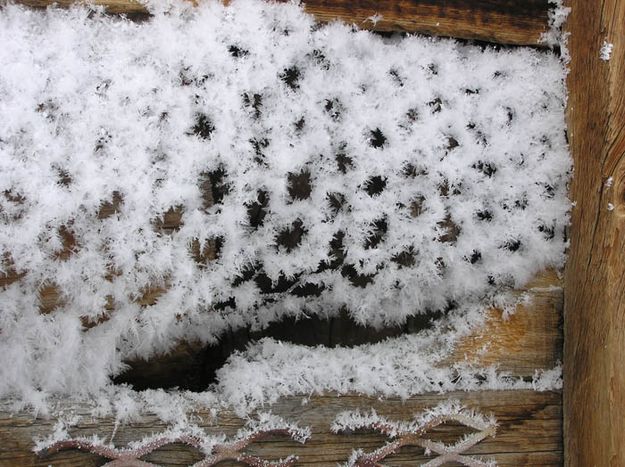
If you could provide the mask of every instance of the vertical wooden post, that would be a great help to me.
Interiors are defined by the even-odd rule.
[[[571,244],[565,279],[564,420],[565,466],[625,466],[625,0],[567,0],[572,10],[566,27],[571,34],[569,46],[572,57],[568,82],[570,93],[567,112],[571,150],[575,165],[574,179],[571,185],[571,198],[576,204],[572,212]],[[612,58],[606,62],[599,57],[603,42],[613,43]]]

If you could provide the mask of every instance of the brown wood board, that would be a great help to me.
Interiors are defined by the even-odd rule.
[[[625,91],[625,0],[569,0],[572,11],[566,27],[571,34],[569,44],[572,61],[568,78],[569,98],[567,112],[570,146],[576,170],[570,187],[571,198],[576,204],[572,212],[571,245],[565,274],[564,369],[565,430],[566,464],[573,466],[625,466],[625,322]],[[600,49],[604,41],[615,44],[610,62],[600,60]]]
[[[376,410],[379,414],[394,420],[408,420],[425,409],[452,398],[487,415],[493,414],[499,423],[496,436],[484,440],[466,453],[496,460],[499,466],[556,466],[562,463],[561,414],[561,397],[559,392],[509,391],[487,391],[477,393],[427,394],[403,401],[395,399],[381,401],[375,398],[354,396],[313,396],[304,405],[301,398],[284,398],[271,407],[272,413],[312,428],[312,438],[304,445],[280,439],[251,445],[248,451],[265,459],[283,458],[290,454],[296,454],[300,458],[296,465],[334,466],[346,462],[353,449],[361,448],[369,452],[385,444],[387,438],[371,432],[359,432],[352,434],[332,434],[329,428],[338,413],[345,410]],[[103,464],[103,459],[95,455],[75,450],[61,452],[46,458],[39,458],[32,451],[34,437],[45,437],[53,431],[54,420],[36,419],[26,414],[11,415],[0,412],[0,466],[94,466]],[[143,460],[166,465],[189,465],[201,459],[200,453],[182,445],[168,445],[146,456]],[[165,429],[165,425],[152,415],[147,415],[142,420],[117,429],[114,440],[118,447]],[[221,411],[215,419],[206,411],[198,411],[195,421],[209,433],[234,434],[245,422],[229,411]],[[109,438],[115,427],[112,418],[93,419],[79,405],[67,409],[85,416],[83,421],[69,432],[74,436],[96,434]],[[432,458],[425,457],[422,449],[404,448],[396,455],[386,460],[387,465],[402,466],[413,466]],[[461,425],[450,424],[432,432],[431,439],[451,444],[468,431]],[[220,465],[238,465],[225,463]]]
[[[491,309],[485,326],[478,329],[458,343],[450,359],[445,362],[451,364],[462,361],[466,361],[480,365],[497,365],[503,371],[507,371],[515,375],[528,377],[533,375],[536,369],[545,369],[552,368],[562,360],[562,317],[563,291],[556,271],[547,271],[537,277],[523,289],[514,293],[527,297],[528,301],[517,306],[515,312],[507,316],[502,309]]]

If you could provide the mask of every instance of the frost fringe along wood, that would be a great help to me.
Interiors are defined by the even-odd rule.
[[[298,465],[319,465],[328,466],[346,463],[355,448],[370,452],[385,445],[388,437],[372,431],[336,434],[330,430],[337,413],[344,411],[374,411],[391,420],[411,420],[412,416],[451,398],[456,399],[469,408],[474,408],[485,415],[493,415],[498,423],[496,438],[488,437],[463,454],[495,460],[499,466],[554,466],[561,465],[562,454],[560,393],[551,392],[539,393],[531,391],[497,391],[477,393],[428,394],[404,401],[394,399],[382,401],[370,397],[348,396],[343,397],[315,396],[304,402],[301,397],[284,399],[271,407],[272,413],[290,421],[297,420],[299,427],[309,426],[312,431],[311,438],[303,445],[283,438],[250,445],[246,453],[270,460],[283,459],[291,454],[299,456]],[[52,431],[54,420],[37,419],[24,415],[17,415],[10,419],[5,412],[0,417],[0,466],[40,466],[57,465],[83,467],[101,465],[103,459],[96,455],[78,451],[62,451],[45,458],[38,458],[33,451],[32,437],[47,437]],[[189,466],[205,457],[196,450],[180,444],[168,444],[144,457],[144,461],[174,466]],[[117,429],[114,439],[115,446],[124,446],[128,443],[165,430],[166,426],[154,416],[148,414],[141,421]],[[231,436],[246,423],[227,410],[222,412],[215,418],[205,411],[198,411],[196,423],[208,433],[222,433]],[[87,416],[70,433],[74,436],[89,436],[97,433],[102,437],[113,434],[116,425],[111,418],[93,419],[83,408],[74,406],[73,412]],[[418,447],[405,447],[397,454],[386,459],[394,465],[418,465],[433,459]],[[451,444],[468,432],[465,426],[451,423],[439,427],[431,432],[429,439]],[[223,463],[219,465],[240,465]]]
[[[448,0],[444,2],[433,0],[402,0],[381,2],[369,0],[346,1],[342,0],[308,0],[304,2],[306,11],[312,14],[320,21],[342,20],[362,28],[384,31],[403,31],[493,42],[503,44],[539,46],[540,36],[548,30],[548,13],[550,5],[548,0]],[[136,0],[96,0],[92,3],[106,6],[108,11],[115,14],[144,15],[147,10]],[[15,2],[34,7],[44,7],[55,2],[62,7],[76,2],[72,0],[18,0]]]

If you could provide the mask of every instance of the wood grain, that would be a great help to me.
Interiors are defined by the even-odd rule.
[[[403,0],[387,1],[361,0],[357,1],[341,0],[309,0],[304,2],[306,11],[313,14],[320,21],[332,21],[338,19],[355,24],[359,27],[381,31],[394,31],[415,32],[440,36],[447,36],[466,39],[474,39],[504,44],[527,45],[537,46],[541,35],[547,30],[549,3],[544,0],[449,0],[445,1],[433,0]],[[371,19],[376,16],[380,19],[376,21]]]
[[[562,360],[562,318],[563,292],[560,279],[555,271],[548,271],[536,277],[523,291],[517,291],[516,294],[525,296],[529,302],[519,304],[514,313],[508,316],[500,309],[490,309],[487,324],[458,343],[452,356],[446,363],[466,361],[480,365],[498,365],[501,370],[520,376],[531,376],[537,368],[552,368]]]
[[[145,7],[137,1],[133,0],[96,0],[90,3],[97,5],[101,5],[106,7],[107,12],[114,14],[125,14],[132,15],[136,14],[143,15],[147,14]],[[61,7],[68,7],[77,3],[86,3],[74,0],[19,0],[12,3],[21,4],[35,8],[44,8],[50,5],[55,4]]]
[[[549,0],[399,0],[389,1],[359,0],[355,1],[341,0],[308,0],[303,2],[306,10],[322,22],[341,20],[362,28],[380,31],[399,31],[486,41],[506,44],[538,46],[540,37],[548,28]],[[144,7],[134,0],[94,0],[96,4],[105,5],[110,13],[140,14],[146,12]],[[52,3],[62,6],[72,5],[73,0],[19,0],[16,2],[35,7],[44,7]]]
[[[331,434],[329,428],[337,413],[346,410],[375,410],[380,414],[395,420],[409,420],[414,415],[445,400],[454,399],[485,414],[493,414],[499,423],[496,437],[488,439],[470,449],[468,453],[493,459],[501,466],[556,466],[562,464],[561,415],[561,395],[556,392],[539,393],[531,391],[495,391],[476,393],[428,394],[402,401],[395,399],[381,401],[376,398],[353,396],[313,396],[303,404],[301,398],[282,399],[270,408],[273,413],[312,429],[312,438],[304,445],[282,440],[268,441],[250,446],[249,452],[267,459],[283,458],[290,454],[296,454],[301,458],[296,465],[310,465],[333,466],[348,459],[352,449],[360,448],[370,451],[385,444],[385,438],[379,435],[365,432],[348,435]],[[32,453],[33,437],[45,437],[51,433],[54,420],[36,419],[23,413],[11,415],[0,411],[0,466],[94,466],[102,464],[102,458],[77,451],[66,451],[41,459]],[[118,428],[114,440],[116,445],[121,446],[164,429],[165,425],[152,415],[147,415],[141,421]],[[215,419],[208,411],[199,410],[194,418],[207,432],[233,434],[245,422],[229,411],[221,411]],[[166,465],[189,465],[201,459],[200,454],[182,445],[169,445],[145,457],[144,460]],[[85,416],[79,425],[69,432],[75,436],[88,436],[96,433],[103,437],[109,437],[115,428],[111,418],[94,419],[80,406],[67,406],[68,410]],[[395,466],[414,466],[428,459],[421,449],[406,448],[386,462]],[[450,424],[433,431],[430,438],[451,443],[467,431],[463,426]]]
[[[568,77],[569,97],[567,113],[570,145],[575,165],[575,174],[571,186],[571,198],[576,204],[572,213],[571,244],[565,276],[564,377],[566,464],[572,466],[625,466],[625,366],[625,108],[625,0],[569,0],[572,11],[566,27],[570,33],[571,71]],[[600,49],[604,41],[614,43],[611,61],[600,61]]]

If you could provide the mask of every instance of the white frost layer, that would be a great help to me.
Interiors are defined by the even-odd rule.
[[[205,456],[217,455],[219,451],[240,450],[247,444],[253,441],[255,437],[261,434],[279,431],[293,440],[303,444],[311,437],[311,430],[307,427],[300,427],[296,424],[288,422],[278,416],[268,413],[258,413],[255,419],[248,419],[244,428],[238,430],[234,436],[228,439],[224,434],[209,435],[200,427],[186,422],[182,425],[176,425],[160,433],[156,433],[145,437],[140,442],[131,442],[123,448],[116,448],[111,441],[114,433],[108,441],[96,435],[89,437],[72,437],[69,432],[69,428],[81,422],[80,417],[75,416],[61,417],[55,425],[53,433],[46,438],[36,440],[33,451],[38,453],[54,447],[58,443],[71,440],[77,443],[80,449],[91,452],[103,452],[129,455],[132,451],[132,457],[139,458],[160,447],[169,444],[182,442],[198,447]],[[136,465],[126,459],[128,465]]]
[[[426,410],[422,413],[415,415],[412,421],[393,421],[377,414],[374,409],[369,412],[353,411],[343,411],[336,416],[332,426],[332,431],[336,433],[349,432],[376,427],[378,431],[391,438],[409,434],[419,434],[424,433],[441,423],[440,419],[450,419],[459,418],[466,421],[465,425],[476,430],[485,430],[498,424],[493,416],[486,416],[464,406],[458,400],[448,400]]]
[[[499,371],[496,366],[480,367],[469,361],[449,365],[444,363],[451,357],[456,342],[484,325],[484,314],[481,306],[462,307],[448,318],[441,319],[436,327],[418,334],[389,339],[381,343],[350,348],[330,348],[301,346],[264,339],[242,352],[234,354],[218,373],[218,383],[203,393],[155,390],[136,392],[126,387],[108,387],[93,398],[78,397],[70,400],[83,407],[82,413],[89,412],[98,417],[113,416],[122,423],[138,419],[145,413],[155,414],[169,424],[186,425],[195,410],[205,408],[217,411],[221,408],[231,408],[243,417],[286,396],[297,395],[311,396],[332,393],[340,395],[357,394],[378,397],[394,397],[405,398],[429,392],[435,392],[531,389],[538,391],[559,390],[562,386],[561,366],[545,371],[537,371],[530,381]],[[8,401],[5,410],[19,410],[26,407],[41,414],[56,413],[68,406],[69,400],[54,397],[49,400]]]
[[[552,370],[536,372],[531,382],[500,371],[494,366],[484,368],[467,361],[450,365],[444,363],[451,355],[456,343],[473,329],[483,324],[482,307],[467,307],[455,314],[451,319],[441,319],[433,330],[386,340],[380,343],[349,348],[317,348],[287,344],[270,339],[263,339],[242,353],[233,355],[218,373],[219,383],[216,388],[220,398],[231,405],[249,411],[262,404],[273,403],[283,396],[298,394],[320,394],[331,392],[342,394],[354,393],[372,396],[395,397],[405,398],[429,392],[520,389],[553,390],[562,386],[561,371],[558,366]]]
[[[380,465],[380,461],[398,451],[404,440],[409,445],[424,447],[426,454],[436,453],[436,458],[423,465],[432,467],[446,464],[456,459],[452,459],[455,455],[463,453],[488,436],[495,437],[497,424],[494,417],[486,417],[481,414],[462,406],[458,401],[449,400],[420,414],[415,415],[414,420],[410,422],[389,420],[373,411],[365,413],[359,411],[338,413],[331,431],[351,433],[355,430],[375,431],[385,435],[390,438],[399,438],[395,444],[389,443],[373,452],[366,453],[361,449],[354,450],[345,466],[352,467],[367,465]],[[466,434],[454,444],[448,444],[427,439],[430,431],[440,425],[454,422],[474,430],[471,434]],[[460,464],[477,467],[494,467],[497,463],[465,456]]]
[[[407,316],[454,302],[465,303],[495,296],[503,287],[520,286],[541,269],[563,265],[567,216],[566,184],[570,167],[564,133],[564,69],[555,55],[529,50],[502,51],[416,37],[388,40],[338,24],[318,28],[297,6],[240,0],[228,8],[211,1],[194,8],[157,1],[152,20],[141,23],[103,17],[85,8],[37,12],[10,5],[0,10],[0,267],[25,274],[21,280],[0,290],[0,396],[17,395],[35,404],[48,394],[97,394],[110,386],[110,376],[121,372],[124,359],[165,351],[182,339],[214,342],[225,329],[247,325],[261,327],[284,316],[305,313],[333,314],[345,305],[357,322],[378,325],[402,322]],[[341,382],[285,383],[286,376],[263,369],[253,372],[260,396],[248,398],[255,403],[265,399],[274,383],[280,393],[319,388],[344,390]],[[384,378],[362,391],[405,394],[433,387],[462,388],[449,370],[435,370],[435,383],[402,381],[393,385]],[[221,372],[225,397],[246,359],[255,362],[264,352],[291,372],[272,342],[265,341],[231,362],[232,373]],[[219,258],[202,266],[193,259],[189,245],[218,238],[223,242]],[[38,289],[53,282],[61,292],[62,305],[49,314],[39,313]],[[302,200],[289,193],[289,174],[310,173],[311,196]],[[168,234],[153,227],[174,206],[183,206],[182,228]],[[169,287],[154,306],[142,307],[135,303],[147,286]],[[261,192],[266,192],[266,215],[261,226],[250,222],[249,210]],[[309,368],[332,357],[332,351],[295,349]],[[207,206],[200,190],[208,173],[219,180],[222,190],[213,189],[216,206]],[[106,219],[97,218],[101,204],[112,200],[116,191],[122,197],[118,213]],[[378,349],[396,356],[409,353],[411,337]],[[76,238],[75,252],[59,259],[64,228]],[[278,246],[278,240],[301,222],[302,236],[290,247]],[[430,357],[411,352],[414,367],[400,369],[406,374],[428,365]],[[83,323],[105,321],[88,330]]]
[[[570,54],[568,48],[568,40],[571,32],[564,31],[564,26],[572,8],[564,5],[564,0],[548,0],[551,7],[549,11],[549,30],[542,34],[539,42],[547,45],[551,47],[559,47],[562,60],[567,65],[570,61]]]

